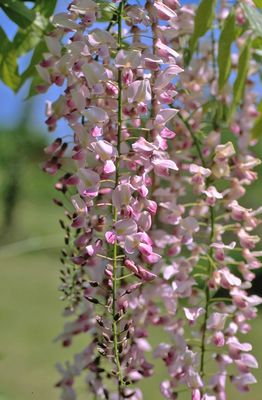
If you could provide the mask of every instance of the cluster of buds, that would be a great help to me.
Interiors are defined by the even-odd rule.
[[[260,267],[259,252],[253,251],[259,237],[249,234],[259,223],[257,216],[261,210],[255,211],[238,204],[245,193],[245,187],[257,178],[253,169],[260,163],[249,150],[250,130],[257,115],[251,75],[258,71],[252,63],[242,104],[230,118],[230,125],[220,112],[229,109],[232,102],[232,88],[228,85],[219,90],[214,37],[210,43],[200,43],[197,57],[192,57],[189,65],[183,62],[183,49],[194,29],[194,6],[181,7],[176,0],[148,0],[141,5],[121,1],[97,3],[91,0],[73,0],[66,11],[53,17],[54,30],[46,39],[48,50],[37,69],[44,82],[37,87],[42,93],[52,84],[62,87],[60,98],[47,105],[47,125],[52,132],[60,118],[66,120],[73,133],[70,138],[58,138],[45,150],[49,157],[42,168],[50,174],[60,176],[55,188],[65,197],[54,201],[65,209],[66,221],[59,221],[65,232],[65,247],[62,251],[61,289],[68,304],[64,314],[72,318],[58,338],[66,346],[71,345],[75,335],[86,333],[91,343],[72,362],[58,368],[63,376],[57,385],[62,389],[61,400],[73,400],[77,398],[76,378],[84,374],[88,392],[98,399],[122,399],[141,400],[143,395],[136,383],[153,374],[153,365],[147,361],[146,352],[153,350],[148,337],[149,326],[159,326],[171,334],[171,343],[161,343],[154,351],[154,355],[163,359],[170,377],[161,383],[161,392],[164,398],[176,400],[180,391],[188,390],[193,400],[225,400],[227,375],[240,391],[246,391],[255,378],[250,371],[258,365],[251,353],[252,345],[240,341],[237,335],[250,332],[249,321],[256,316],[256,306],[262,302],[258,296],[249,294],[255,270]],[[224,2],[218,19],[221,24],[231,11]],[[212,362],[216,367],[216,373],[208,377],[206,364]],[[236,23],[240,23],[239,11],[236,7]],[[238,45],[244,45],[240,35]]]

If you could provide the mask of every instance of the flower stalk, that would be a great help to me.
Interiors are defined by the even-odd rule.
[[[118,245],[116,241],[113,246],[113,272],[112,281],[113,285],[112,289],[113,305],[112,303],[113,332],[114,352],[117,369],[118,381],[119,400],[121,399],[121,392],[125,385],[124,383],[120,360],[119,347],[118,348],[119,338],[119,333],[117,321],[117,303],[118,277]],[[115,190],[119,183],[121,150],[122,119],[122,71],[120,67],[118,70],[118,102],[117,125],[117,146],[118,156],[116,160]],[[118,51],[120,51],[122,46],[122,22],[123,8],[124,4],[123,1],[120,1],[118,9],[118,17],[117,21],[118,27]],[[113,206],[113,221],[115,225],[118,219],[118,210],[117,206]]]

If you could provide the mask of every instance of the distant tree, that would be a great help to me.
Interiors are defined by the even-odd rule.
[[[23,177],[25,169],[40,162],[43,155],[43,148],[47,143],[47,138],[29,126],[27,121],[30,120],[30,115],[31,103],[27,101],[22,118],[12,130],[0,129],[0,176],[1,186],[0,190],[1,202],[1,216],[0,239],[7,238],[15,226],[15,212],[21,196],[24,183]]]

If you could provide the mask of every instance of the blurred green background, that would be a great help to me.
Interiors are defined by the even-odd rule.
[[[0,237],[0,256],[1,268],[0,291],[1,295],[0,316],[1,323],[0,336],[0,400],[54,400],[59,398],[59,391],[53,387],[58,377],[55,367],[55,362],[70,359],[75,349],[81,349],[89,339],[83,335],[77,339],[74,348],[62,349],[59,343],[54,343],[53,339],[60,333],[64,322],[62,316],[63,303],[59,299],[59,250],[63,244],[63,237],[58,222],[64,212],[52,203],[55,192],[53,185],[55,180],[41,171],[40,165],[43,159],[43,148],[48,140],[48,136],[34,128],[30,116],[30,107],[24,109],[23,117],[14,129],[0,128],[0,192],[1,196]],[[160,399],[159,388],[160,379],[165,377],[165,369],[161,362],[157,362],[157,375],[144,382],[145,399]],[[254,347],[254,352],[262,366],[262,321],[260,315],[254,323],[252,333],[243,339],[252,343]],[[248,189],[245,199],[245,205],[257,207],[261,202],[262,194],[260,169],[260,181]],[[260,369],[255,372],[260,383],[253,385],[252,390],[244,398],[248,400],[262,400],[262,374]],[[152,341],[156,344],[164,339],[161,334],[154,332]],[[242,396],[230,390],[228,399],[232,400]],[[262,155],[262,142],[255,147],[256,153]],[[78,399],[89,399],[88,395],[83,392]],[[261,279],[257,279],[256,288],[259,293]],[[189,399],[188,393],[179,397],[183,400]]]

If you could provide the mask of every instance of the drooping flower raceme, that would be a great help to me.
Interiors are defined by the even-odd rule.
[[[61,289],[67,304],[65,315],[71,317],[59,338],[65,347],[71,345],[76,334],[85,333],[89,341],[87,347],[65,366],[57,365],[62,377],[56,385],[62,388],[62,400],[77,398],[76,381],[84,373],[88,392],[98,399],[142,399],[143,395],[137,383],[153,374],[153,365],[147,361],[146,353],[153,351],[155,356],[163,359],[169,375],[162,383],[159,396],[169,399],[177,399],[180,391],[188,390],[193,400],[225,400],[227,378],[241,391],[246,391],[255,380],[250,370],[257,367],[257,361],[251,353],[252,346],[238,337],[238,333],[246,334],[250,329],[249,321],[256,316],[256,306],[262,301],[257,295],[248,295],[255,272],[260,265],[258,258],[261,254],[254,250],[259,237],[252,233],[259,223],[257,216],[261,210],[253,211],[240,203],[246,187],[256,179],[254,169],[259,162],[249,150],[251,122],[257,117],[253,87],[249,81],[240,108],[229,83],[221,87],[217,65],[218,50],[212,34],[199,43],[197,57],[184,51],[194,27],[194,6],[180,6],[177,0],[149,0],[140,5],[123,1],[99,4],[91,0],[73,0],[66,12],[55,15],[52,22],[55,28],[46,38],[48,51],[37,69],[43,81],[38,88],[42,92],[53,83],[62,89],[58,99],[47,104],[47,124],[51,132],[61,118],[66,120],[73,133],[69,141],[59,137],[45,150],[49,158],[42,168],[51,175],[60,174],[55,188],[64,196],[55,200],[56,204],[64,208],[67,221],[59,221],[65,232],[65,247],[62,251]],[[170,334],[171,340],[153,349],[148,336],[148,326],[159,326]],[[240,23],[238,6],[232,9],[223,2],[219,22],[222,27],[233,14],[236,24]],[[207,373],[207,362],[214,364],[216,372],[210,377]],[[252,63],[247,76],[250,81],[257,70]],[[236,43],[240,50],[244,39],[239,36]],[[108,26],[104,21],[109,14]]]
[[[66,325],[64,333],[60,336],[65,346],[71,345],[74,335],[89,331],[90,343],[66,368],[59,366],[62,376],[58,384],[62,389],[62,399],[75,398],[74,380],[82,371],[88,369],[86,381],[91,392],[98,398],[141,398],[140,390],[128,389],[128,385],[152,374],[152,365],[146,360],[145,353],[151,348],[147,341],[145,304],[135,305],[132,295],[157,277],[150,269],[162,258],[156,251],[150,232],[158,207],[152,196],[152,188],[155,177],[166,177],[178,168],[167,152],[167,138],[174,136],[165,126],[175,115],[177,111],[166,107],[176,94],[173,79],[182,69],[176,65],[176,52],[156,38],[161,19],[167,21],[176,17],[175,10],[158,1],[147,2],[144,7],[126,4],[123,0],[112,5],[114,20],[106,29],[99,25],[102,9],[92,0],[75,1],[69,5],[67,13],[61,13],[52,18],[55,29],[46,39],[49,52],[45,54],[45,60],[37,67],[45,86],[52,84],[65,87],[59,98],[47,107],[47,124],[52,131],[58,120],[64,117],[73,133],[70,144],[58,138],[46,151],[52,157],[43,165],[46,171],[54,175],[60,170],[66,171],[59,179],[56,188],[65,195],[66,201],[55,200],[57,204],[65,207],[70,224],[61,223],[66,232],[65,240],[68,249],[63,250],[62,262],[67,266],[62,273],[62,289],[70,304],[65,313],[75,315],[75,320]],[[142,40],[144,30],[153,32],[153,45]],[[117,383],[111,395],[112,386],[110,380]]]
[[[156,356],[162,358],[171,377],[163,381],[160,390],[166,399],[176,399],[183,386],[191,390],[192,399],[226,399],[226,389],[229,379],[241,392],[248,391],[250,384],[257,382],[251,370],[259,366],[251,353],[252,345],[239,338],[238,333],[245,334],[251,329],[249,321],[256,317],[256,306],[261,304],[261,298],[248,293],[255,275],[253,271],[261,266],[259,260],[260,252],[253,251],[260,238],[250,233],[260,224],[257,218],[261,211],[243,207],[239,202],[246,192],[245,186],[250,185],[257,176],[253,170],[259,163],[247,146],[253,143],[250,130],[256,116],[254,86],[250,82],[258,69],[251,63],[247,78],[249,83],[243,95],[243,102],[239,108],[234,107],[234,93],[230,86],[219,90],[217,63],[218,51],[212,38],[206,38],[206,42],[200,45],[197,58],[192,58],[180,76],[181,87],[177,86],[177,100],[182,105],[181,110],[168,128],[175,131],[171,153],[179,169],[175,180],[167,177],[169,184],[155,190],[155,198],[160,207],[159,218],[163,225],[151,235],[163,257],[161,270],[163,278],[162,289],[159,290],[167,311],[163,325],[171,335],[172,343],[161,343],[155,352]],[[178,16],[173,26],[174,49],[181,53],[185,40],[183,21],[192,19],[194,8],[184,7],[178,10]],[[236,17],[235,10],[224,4],[222,15]],[[229,120],[231,128],[230,136],[224,132]],[[244,46],[240,36],[237,46]],[[208,372],[214,368],[216,372],[211,376]]]

